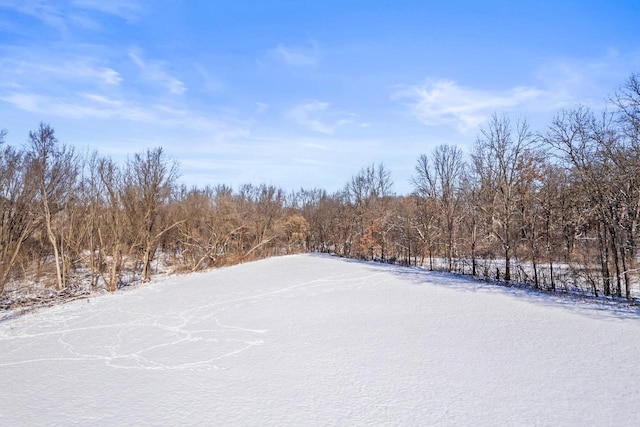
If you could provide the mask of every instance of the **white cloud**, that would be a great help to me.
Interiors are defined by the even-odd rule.
[[[326,102],[314,101],[313,101],[293,107],[287,114],[288,117],[302,126],[313,131],[328,134],[332,134],[340,127],[354,122],[351,118],[344,118],[345,114],[333,112],[329,110],[331,104]]]
[[[104,27],[102,24],[88,16],[86,13],[75,13],[68,16],[68,21],[75,26],[84,29],[94,31],[100,31],[104,29]]]
[[[213,74],[205,67],[199,64],[195,64],[194,68],[201,80],[201,89],[211,93],[219,92],[224,90],[225,86],[224,82]]]
[[[538,81],[547,88],[549,92],[553,94],[556,107],[564,107],[578,103],[596,108],[604,107],[608,99],[620,85],[624,83],[631,73],[640,69],[640,52],[630,52],[623,54],[615,50],[610,50],[600,57],[584,59],[566,58],[558,58],[548,61],[537,69],[534,74]]]
[[[108,68],[104,68],[100,70],[100,73],[104,82],[111,85],[118,85],[122,80],[122,78],[118,72],[112,69]]]
[[[34,82],[51,81],[53,78],[75,83],[83,82],[103,84],[113,86],[118,86],[123,79],[119,72],[109,67],[101,65],[95,60],[91,58],[71,58],[57,57],[38,62],[27,59],[15,58],[10,58],[0,59],[0,70],[5,80],[10,79],[18,79],[25,83],[30,82]]]
[[[59,5],[55,5],[51,2],[46,0],[17,1],[5,0],[0,0],[0,7],[11,9],[19,13],[30,16],[43,22],[44,24],[56,29],[65,34],[69,31],[65,19],[65,13]]]
[[[26,112],[79,120],[97,119],[104,120],[120,120],[150,124],[158,127],[183,129],[197,131],[214,132],[220,135],[244,135],[248,132],[244,123],[230,117],[214,118],[188,108],[177,108],[161,104],[150,105],[119,98],[111,98],[102,94],[84,92],[65,97],[60,96],[56,97],[27,92],[13,92],[6,94],[0,95],[0,99],[15,108]]]
[[[181,95],[185,93],[187,89],[186,85],[180,80],[167,73],[164,69],[164,63],[157,61],[147,61],[143,60],[142,56],[136,49],[129,51],[129,57],[132,61],[140,70],[144,78],[150,82],[158,84],[162,86],[171,93],[177,95]]]
[[[121,101],[111,100],[101,95],[89,94],[81,94],[67,98],[59,98],[27,92],[15,92],[0,96],[0,100],[9,103],[15,108],[31,113],[46,114],[65,118],[80,119],[96,118],[100,119],[123,118],[134,121],[151,121],[153,117],[150,111],[144,108],[128,105]]]
[[[71,28],[76,27],[97,31],[103,28],[100,24],[88,15],[95,15],[96,12],[115,16],[128,21],[135,20],[142,10],[140,3],[135,0],[73,0],[69,2],[61,2],[49,0],[26,0],[20,1],[0,0],[0,8],[11,9],[19,13],[33,17],[48,26],[57,30],[62,34],[66,36],[70,34]]]
[[[454,125],[461,131],[476,130],[478,126],[486,122],[493,112],[508,113],[514,112],[545,117],[561,108],[569,108],[577,104],[586,105],[597,109],[606,107],[609,98],[626,79],[630,73],[640,67],[640,52],[631,52],[623,54],[612,49],[599,57],[578,59],[574,58],[556,58],[545,61],[531,74],[529,84],[501,90],[484,89],[465,87],[452,80],[446,79],[435,80],[431,79],[421,84],[397,86],[391,93],[392,100],[404,101],[408,105],[410,113],[425,124],[432,126],[443,125]]]
[[[312,43],[308,46],[287,46],[283,44],[279,44],[274,48],[269,51],[269,55],[289,66],[296,67],[316,67],[320,60],[320,53],[316,43]]]
[[[483,90],[463,87],[451,80],[430,80],[423,84],[419,85],[399,87],[392,95],[392,99],[399,100],[407,100],[412,114],[425,124],[432,126],[446,124],[454,124],[461,130],[466,130],[474,128],[486,121],[492,113],[496,111],[507,110],[540,100],[547,95],[544,91],[531,87],[516,87],[508,90],[498,91]]]
[[[72,5],[81,9],[90,10],[112,15],[130,21],[136,18],[141,13],[142,8],[138,1],[132,0],[73,0]]]
[[[50,54],[46,49],[24,52],[16,48],[0,49],[0,76],[0,104],[4,103],[7,108],[27,112],[35,116],[48,116],[79,120],[120,120],[132,123],[145,123],[160,127],[182,128],[195,131],[230,133],[242,132],[246,124],[236,120],[233,112],[204,113],[190,107],[187,99],[167,98],[166,93],[182,95],[187,89],[183,82],[164,71],[164,64],[156,61],[148,61],[136,52],[131,52],[128,57],[136,66],[121,65],[124,75],[101,60],[95,58],[63,54]],[[159,93],[136,85],[141,80],[149,81],[163,89]]]
[[[265,113],[269,108],[269,105],[265,103],[261,102],[256,102],[256,113],[259,114]]]

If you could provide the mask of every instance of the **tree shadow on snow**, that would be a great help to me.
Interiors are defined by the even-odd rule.
[[[411,284],[422,286],[436,286],[463,292],[478,292],[502,294],[512,298],[546,306],[565,309],[581,314],[596,314],[600,317],[612,319],[625,319],[640,320],[640,307],[636,304],[621,300],[564,292],[552,292],[534,289],[527,285],[515,283],[491,282],[459,274],[434,271],[430,271],[421,267],[396,265],[337,257],[332,258],[344,262],[362,265],[377,271],[384,271],[398,277]],[[319,254],[318,256],[331,256],[326,254]]]

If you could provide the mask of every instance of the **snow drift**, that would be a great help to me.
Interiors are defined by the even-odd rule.
[[[640,372],[637,363],[640,352],[640,319],[636,313],[498,287],[420,270],[355,262],[314,254],[269,259],[205,273],[169,278],[131,290],[51,308],[0,323],[0,424],[171,425],[199,424],[234,425],[369,425],[373,424],[468,425],[637,425],[640,421]]]

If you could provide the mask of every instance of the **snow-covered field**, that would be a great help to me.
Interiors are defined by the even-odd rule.
[[[414,269],[362,263],[316,255],[300,255],[270,259],[209,272],[169,278],[126,291],[49,308],[0,323],[0,425],[355,425],[574,425],[623,426],[640,425],[640,317],[634,312],[513,290]]]

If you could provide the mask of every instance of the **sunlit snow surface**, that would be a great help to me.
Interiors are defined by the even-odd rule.
[[[214,271],[171,278],[122,292],[50,308],[0,323],[0,425],[328,425],[530,425],[621,426],[640,425],[640,318],[634,313],[573,301],[561,301],[543,296],[406,268],[360,263],[315,254],[270,259]]]

